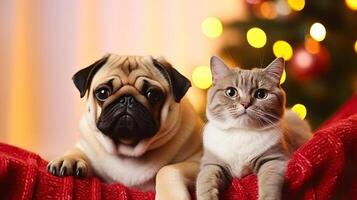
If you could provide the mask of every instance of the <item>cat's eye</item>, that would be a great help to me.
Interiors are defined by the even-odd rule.
[[[98,101],[102,102],[104,101],[111,95],[112,91],[110,87],[108,86],[104,86],[99,88],[98,88],[95,93],[95,96]]]
[[[255,98],[260,99],[265,99],[266,98],[268,94],[267,90],[263,89],[259,89],[255,91],[254,96]]]
[[[229,97],[234,97],[238,96],[238,92],[237,89],[236,89],[232,87],[228,87],[225,91],[225,94]]]

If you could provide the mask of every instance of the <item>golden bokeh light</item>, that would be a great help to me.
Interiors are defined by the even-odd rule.
[[[320,50],[320,46],[319,42],[318,42],[315,40],[309,37],[307,37],[304,44],[305,48],[309,53],[313,54],[317,54]]]
[[[285,68],[282,75],[282,76],[280,80],[280,85],[284,83],[286,79],[286,73]]]
[[[317,41],[319,41],[319,42],[324,40],[326,36],[326,30],[324,26],[320,23],[315,23],[311,26],[310,31],[310,33],[311,37]]]
[[[357,40],[354,44],[354,49],[357,54]]]
[[[268,19],[272,19],[276,18],[278,14],[274,3],[270,1],[265,1],[267,2],[263,2],[260,6],[260,12],[263,17]]]
[[[194,108],[196,112],[201,113],[202,113],[205,111],[206,105],[206,91],[195,87],[193,87],[189,89],[186,95],[190,102]]]
[[[292,10],[297,11],[301,11],[305,6],[305,0],[288,0],[288,2],[287,0],[288,4]]]
[[[248,43],[253,47],[257,48],[261,48],[265,46],[267,39],[265,32],[261,29],[256,27],[249,29],[246,36],[247,38]]]
[[[290,109],[293,111],[302,119],[304,119],[306,116],[307,115],[307,111],[306,107],[302,104],[296,104]]]
[[[291,58],[293,54],[293,50],[291,46],[288,42],[281,40],[277,41],[273,44],[273,52],[276,57],[283,57],[286,61],[291,59]]]
[[[222,35],[223,30],[223,26],[221,22],[218,18],[214,17],[208,17],[202,22],[201,27],[204,34],[206,36],[210,38],[217,38]]]
[[[201,89],[205,89],[209,88],[212,84],[212,76],[210,70],[210,68],[206,66],[199,66],[195,68],[192,74],[192,79],[193,83],[196,87]]]
[[[348,8],[350,8],[352,10],[357,10],[357,0],[345,0],[345,2]]]

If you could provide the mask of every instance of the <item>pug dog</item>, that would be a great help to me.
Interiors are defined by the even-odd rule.
[[[190,199],[189,190],[194,184],[198,171],[199,161],[202,154],[202,141],[201,131],[203,124],[200,118],[194,111],[192,106],[184,96],[191,85],[189,80],[172,67],[169,63],[162,58],[154,58],[150,56],[127,56],[112,54],[108,54],[91,65],[77,72],[73,77],[74,83],[80,93],[81,98],[87,95],[85,112],[81,118],[79,125],[80,138],[76,145],[60,157],[51,161],[48,165],[48,171],[52,174],[58,176],[68,176],[87,177],[93,175],[99,176],[103,181],[111,183],[120,183],[126,186],[144,191],[156,189],[156,199],[160,200],[177,199]]]

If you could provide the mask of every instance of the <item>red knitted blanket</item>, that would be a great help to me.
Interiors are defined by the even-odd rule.
[[[283,194],[284,199],[357,199],[357,95],[348,102],[329,120],[317,131],[309,142],[294,153],[288,165]],[[119,184],[110,184],[102,183],[98,178],[94,177],[81,180],[72,177],[60,178],[50,175],[46,170],[47,161],[41,159],[38,155],[16,147],[0,143],[0,199],[120,199],[130,200],[149,199],[154,199],[154,192],[140,192],[129,189]],[[234,179],[230,187],[223,195],[225,199],[257,199],[257,181],[255,175],[250,175],[242,179]]]

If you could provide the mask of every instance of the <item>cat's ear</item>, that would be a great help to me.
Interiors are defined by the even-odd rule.
[[[284,59],[282,57],[278,57],[267,66],[263,71],[267,73],[275,82],[280,83],[280,81],[284,68]]]
[[[223,60],[216,56],[212,56],[210,60],[210,65],[212,76],[213,83],[215,83],[221,78],[229,74],[230,72],[230,71],[229,67],[225,64]]]

